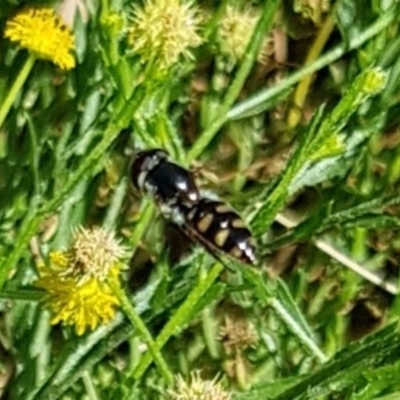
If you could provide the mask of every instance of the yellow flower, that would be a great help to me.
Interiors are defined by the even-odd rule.
[[[189,48],[199,46],[202,41],[197,32],[200,19],[196,9],[188,4],[180,4],[180,0],[147,0],[143,9],[135,6],[133,24],[130,29],[128,40],[134,51],[139,54],[143,62],[154,62],[162,70],[167,69],[176,63],[182,55],[187,58],[193,58]]]
[[[111,288],[110,284],[117,287],[120,285],[118,277],[124,265],[120,259],[125,256],[125,251],[119,244],[113,235],[100,228],[89,229],[80,228],[74,233],[71,247],[65,251],[52,252],[49,257],[50,261],[49,266],[39,266],[40,277],[36,283],[37,286],[45,290],[44,301],[53,314],[51,324],[62,322],[74,326],[78,335],[82,335],[87,329],[94,329],[99,325],[108,323],[115,317],[116,307],[121,304]]]
[[[62,276],[56,272],[44,272],[43,267],[40,272],[44,275],[36,282],[36,286],[40,287],[46,291],[44,301],[51,311],[53,316],[51,323],[56,324],[62,321],[69,325],[74,326],[77,334],[81,335],[88,329],[94,330],[99,324],[106,324],[113,320],[119,302],[106,283],[97,280],[93,278],[80,285],[77,285],[75,278]]]
[[[75,60],[71,53],[74,49],[74,37],[71,31],[63,22],[59,16],[55,14],[53,9],[41,7],[43,8],[29,8],[20,12],[11,19],[7,21],[4,36],[12,41],[17,43],[21,47],[30,50],[38,57],[51,61],[62,69],[68,70],[75,66]]]
[[[169,398],[172,400],[231,400],[231,394],[223,389],[217,377],[212,380],[203,380],[200,375],[200,371],[196,371],[190,374],[190,383],[186,382],[179,374],[176,381],[176,387],[174,391],[170,391]]]

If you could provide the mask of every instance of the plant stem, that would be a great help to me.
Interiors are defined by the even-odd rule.
[[[17,288],[19,289],[11,290],[3,290],[0,294],[0,299],[11,300],[23,301],[34,302],[39,302],[43,297],[43,293],[41,290],[37,289],[23,289]]]
[[[312,339],[307,335],[306,335],[302,329],[298,329],[298,324],[296,321],[282,304],[279,299],[275,298],[271,300],[271,306],[274,310],[285,323],[289,326],[291,330],[303,345],[322,363],[326,362],[327,358],[325,355]]]
[[[352,114],[355,113],[363,102],[370,97],[380,92],[384,87],[387,77],[387,73],[377,68],[364,71],[357,76],[340,101],[332,111],[323,118],[322,114],[323,110],[322,107],[314,116],[299,146],[296,150],[286,168],[283,172],[278,182],[254,216],[251,222],[252,231],[257,236],[263,235],[273,221],[276,215],[283,207],[290,192],[290,185],[302,170],[305,171],[308,166],[324,158],[332,155],[331,150],[337,151],[332,143],[336,140],[339,144],[338,134],[342,131]]]
[[[157,351],[161,349],[170,338],[172,336],[177,333],[188,323],[187,316],[191,314],[192,311],[196,306],[198,302],[204,295],[218,277],[224,268],[221,263],[215,263],[206,276],[201,280],[188,296],[184,302],[166,324],[159,335],[155,340],[154,344]],[[135,379],[140,379],[143,375],[150,364],[152,360],[151,356],[147,352],[144,356],[134,372]]]
[[[3,102],[0,106],[0,128],[1,128],[5,119],[15,100],[26,80],[36,60],[36,58],[30,53],[24,64],[6,97]]]
[[[117,296],[126,315],[130,321],[132,325],[139,333],[141,337],[146,344],[150,354],[152,358],[155,362],[161,374],[169,385],[173,383],[173,377],[167,365],[154,341],[152,337],[145,324],[137,313],[132,304],[127,297],[125,293],[117,283],[111,282],[111,286],[115,295]]]
[[[15,241],[14,249],[11,253],[0,266],[0,292],[2,289],[4,284],[13,268],[16,268],[18,261],[23,251],[27,249],[27,245],[30,239],[37,231],[39,227],[41,220],[39,214],[29,213],[26,217],[21,227],[18,235]]]
[[[82,377],[83,383],[86,390],[86,393],[89,399],[90,400],[100,400],[96,391],[96,389],[91,376],[88,371],[84,371]]]
[[[32,166],[32,177],[34,185],[34,194],[39,197],[40,191],[39,167],[39,161],[40,149],[37,138],[37,133],[35,127],[29,114],[25,112],[25,116],[27,120],[29,136],[30,136],[30,151]]]
[[[378,286],[382,289],[394,295],[398,295],[400,291],[396,285],[391,282],[386,281],[384,278],[373,272],[346,255],[344,253],[341,249],[335,247],[330,243],[335,241],[331,238],[324,236],[326,240],[321,239],[317,237],[312,240],[312,243],[321,251],[325,253],[330,257],[368,281],[372,284]],[[278,213],[274,221],[289,229],[295,228],[299,223],[293,216],[289,216],[284,213]],[[276,247],[281,247],[278,243]]]
[[[138,245],[146,230],[153,218],[155,209],[153,202],[146,199],[144,203],[139,214],[139,218],[129,240],[130,244],[130,250],[132,254],[135,252]]]
[[[189,151],[187,158],[188,163],[197,158],[208,145],[215,136],[227,119],[227,115],[228,111],[238,97],[254,63],[264,39],[266,32],[270,30],[279,1],[275,0],[265,1],[262,14],[250,40],[241,64],[235,77],[227,92],[223,101],[216,114],[218,115],[202,133]]]
[[[398,15],[397,10],[397,6],[394,6],[391,11],[386,12],[361,34],[352,38],[349,43],[342,43],[330,51],[326,53],[314,62],[297,71],[283,80],[278,84],[265,90],[260,91],[251,97],[235,105],[226,115],[227,120],[231,120],[243,118],[254,114],[258,114],[267,109],[265,104],[286,91],[295,84],[300,81],[305,77],[325,67],[338,59],[348,52],[353,50],[359,47],[386,28]]]
[[[43,219],[58,208],[66,197],[84,177],[89,175],[95,162],[102,157],[107,149],[117,137],[119,133],[129,122],[134,112],[142,102],[144,95],[144,91],[139,88],[135,92],[131,100],[125,104],[123,109],[110,124],[106,130],[101,141],[94,148],[91,153],[87,155],[77,169],[72,175],[63,188],[54,197],[43,204],[41,208],[33,212],[28,213],[23,223],[15,240],[15,244],[14,248],[8,257],[0,265],[0,292],[8,276],[12,269],[16,267],[17,263],[23,252],[27,247],[27,244],[32,236],[37,232]]]
[[[312,74],[308,74],[302,79],[296,89],[293,98],[293,105],[288,114],[288,128],[295,128],[301,119],[301,111],[303,107],[312,82]],[[335,25],[333,17],[329,15],[326,19],[315,40],[310,48],[305,61],[305,65],[309,65],[317,59],[325,45],[331,34]]]
[[[58,192],[54,198],[45,203],[41,209],[41,213],[45,215],[56,210],[61,204],[64,199],[73,189],[90,170],[97,160],[103,156],[108,147],[113,143],[122,129],[126,126],[134,111],[140,104],[143,98],[144,92],[138,91],[133,97],[125,106],[121,112],[115,119],[116,122],[111,122],[107,129],[105,131],[102,139],[89,155],[87,155],[60,192]]]

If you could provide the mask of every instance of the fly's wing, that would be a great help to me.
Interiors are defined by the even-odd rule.
[[[254,265],[256,260],[254,240],[250,232],[239,215],[223,202],[211,200],[203,198],[196,206],[182,212],[182,222],[179,226],[192,240],[198,242],[213,255],[217,254],[224,255],[246,264]]]
[[[212,255],[217,261],[221,262],[224,266],[228,267],[225,261],[223,261],[222,257],[225,253],[222,251],[210,241],[206,238],[189,224],[186,222],[180,225],[177,225],[180,230],[193,242],[199,244],[206,249],[206,251]]]
[[[164,229],[165,239],[165,243],[168,250],[168,260],[170,264],[175,266],[177,264],[183,259],[190,254],[193,246],[194,242],[182,229],[180,229],[179,225],[169,221],[165,221]]]
[[[203,247],[216,259],[222,263],[226,266],[226,262],[223,262],[223,258],[232,258],[244,264],[251,265],[255,265],[255,260],[248,258],[245,252],[241,251],[236,254],[240,254],[239,256],[235,256],[234,254],[219,247],[204,235],[196,229],[189,223],[186,220],[184,223],[177,225],[178,227],[191,241],[199,244]]]

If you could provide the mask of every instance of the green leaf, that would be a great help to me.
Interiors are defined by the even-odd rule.
[[[345,136],[341,135],[342,146],[344,146],[342,154],[318,160],[310,165],[305,165],[290,185],[289,191],[290,195],[295,193],[307,186],[314,186],[329,179],[336,178],[340,178],[346,175],[349,169],[353,166],[355,157],[357,157],[359,153],[361,145],[372,135],[373,131],[369,129],[360,129],[349,133]]]
[[[265,281],[260,274],[246,267],[242,267],[241,271],[247,282],[252,285],[257,298],[265,304],[271,306],[280,319],[283,321],[289,330],[310,353],[321,362],[325,362],[326,358],[318,346],[311,329],[291,296],[289,291],[284,283],[280,280],[275,280],[274,285],[277,292],[274,297],[271,296],[273,287],[271,283]]]
[[[365,100],[381,91],[386,81],[386,73],[377,68],[362,72],[358,76],[337,105],[328,115],[322,116],[323,108],[321,108],[314,116],[312,121],[302,139],[300,144],[283,173],[279,182],[270,195],[258,211],[253,220],[251,225],[254,233],[258,236],[263,234],[272,222],[276,214],[284,205],[290,193],[289,188],[292,183],[303,169],[307,168],[323,147],[329,143],[336,132],[341,132],[351,116]]]
[[[365,2],[362,0],[354,0],[352,1],[339,1],[336,7],[336,20],[343,36],[347,42],[349,42],[359,36],[364,29],[372,22],[375,16],[370,7],[365,7]]]
[[[370,370],[374,368],[392,364],[397,361],[400,348],[400,336],[393,325],[369,337],[358,343],[351,344],[335,355],[335,357],[328,363],[322,366],[313,373],[306,377],[300,382],[276,397],[275,400],[287,400],[299,398],[306,395],[311,399],[332,394],[348,393],[349,390],[353,391],[364,386],[366,382],[364,376],[365,371]]]

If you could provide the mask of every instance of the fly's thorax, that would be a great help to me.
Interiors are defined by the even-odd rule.
[[[135,187],[145,193],[154,197],[159,206],[163,204],[167,206],[176,205],[191,206],[199,201],[200,197],[193,174],[188,170],[183,168],[177,164],[169,161],[167,153],[164,150],[156,149],[138,153],[132,165],[131,172],[132,181]]]

